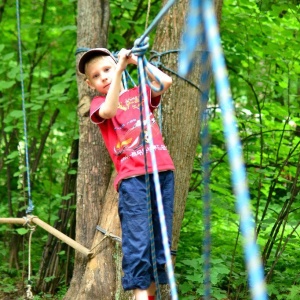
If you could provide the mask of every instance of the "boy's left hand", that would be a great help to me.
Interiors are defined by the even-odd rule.
[[[137,66],[137,57],[133,54],[132,54],[130,50],[125,49],[121,49],[118,55],[118,62],[120,66],[123,70],[126,68],[128,64],[136,64]]]
[[[129,54],[128,59],[128,64],[133,64],[137,65],[137,58],[138,60],[137,56],[131,53],[130,54],[130,49],[128,53]]]

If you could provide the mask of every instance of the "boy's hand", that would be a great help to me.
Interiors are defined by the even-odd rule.
[[[128,58],[128,64],[133,64],[137,65],[137,58],[138,60],[137,56],[131,53],[130,52],[129,50],[130,55],[129,53],[129,56],[127,56]]]
[[[127,54],[128,50],[124,49],[121,49],[119,53],[118,54],[118,61],[117,68],[118,66],[121,71],[122,71],[126,69],[128,62],[127,58]]]
[[[137,65],[137,58],[134,54],[130,53],[132,51],[125,49],[121,49],[118,55],[118,64],[119,66],[122,71],[125,70],[128,64],[133,64]]]

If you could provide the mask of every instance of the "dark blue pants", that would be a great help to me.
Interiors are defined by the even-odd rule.
[[[145,176],[143,175],[122,180],[119,189],[119,215],[121,223],[122,233],[122,243],[123,259],[122,263],[123,273],[122,283],[124,290],[141,289],[147,289],[154,280],[151,253],[147,200],[145,180]],[[152,218],[155,241],[156,259],[158,275],[160,284],[164,284],[169,283],[165,269],[165,263],[166,263],[162,241],[161,230],[157,206],[155,188],[152,174],[149,174],[150,180],[150,185],[152,212]],[[172,238],[173,204],[174,200],[174,173],[171,171],[159,172],[159,177],[167,231],[170,246]]]

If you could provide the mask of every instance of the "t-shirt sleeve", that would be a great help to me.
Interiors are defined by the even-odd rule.
[[[102,97],[97,96],[99,97],[94,97],[91,103],[90,108],[90,118],[93,123],[98,124],[103,122],[105,120],[99,116],[99,110],[102,104],[104,103],[105,99],[106,98]]]
[[[159,106],[161,99],[161,95],[157,96],[153,98],[151,97],[152,91],[150,87],[150,86],[147,85],[147,89],[149,93],[150,91],[150,106],[153,110],[157,108]]]

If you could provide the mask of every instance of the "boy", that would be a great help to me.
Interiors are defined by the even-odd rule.
[[[123,72],[129,64],[137,64],[137,56],[130,54],[129,50],[123,49],[118,53],[118,62],[106,48],[96,48],[88,51],[80,59],[78,68],[81,73],[86,75],[86,83],[100,94],[92,100],[90,108],[90,117],[92,122],[98,125],[111,158],[117,171],[117,175],[114,183],[116,189],[119,193],[119,214],[122,231],[122,247],[123,257],[122,266],[123,272],[122,285],[125,290],[134,290],[135,300],[154,299],[155,288],[151,255],[150,236],[145,178],[145,168],[139,104],[139,88],[137,87],[125,91],[121,81]],[[153,66],[149,64],[147,72],[154,86],[160,87],[148,70],[150,69],[160,79],[164,86],[163,90],[159,92],[152,91],[147,85],[148,102],[142,105],[148,105],[151,112],[151,126],[160,184],[168,234],[169,244],[171,243],[173,210],[174,186],[174,165],[165,145],[158,126],[152,113],[159,104],[160,100],[160,95],[170,87],[173,79]],[[160,225],[156,201],[155,186],[153,180],[153,170],[147,137],[146,123],[144,127],[145,134],[148,171],[150,178],[153,228],[154,232],[157,268],[160,284],[167,284],[168,280],[165,270],[165,258],[161,235]]]

